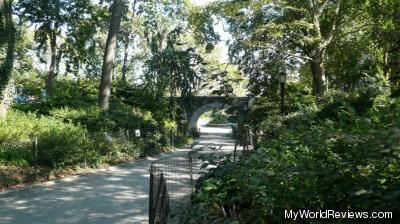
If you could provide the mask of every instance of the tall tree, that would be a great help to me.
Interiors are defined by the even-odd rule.
[[[103,7],[100,5],[87,5],[85,6],[75,6],[81,8],[87,8],[86,16],[77,20],[71,20],[68,24],[68,36],[66,36],[64,41],[60,46],[60,50],[63,58],[65,59],[66,71],[77,75],[80,71],[85,73],[87,77],[94,77],[100,75],[101,66],[101,62],[103,58],[104,44],[105,40],[104,35],[107,31],[109,17],[107,8]]]
[[[271,65],[271,62],[279,67],[294,65],[308,60],[312,74],[312,84],[315,95],[322,95],[327,91],[325,69],[326,51],[334,39],[349,32],[353,32],[361,27],[355,27],[350,31],[342,28],[352,27],[352,20],[356,14],[352,11],[355,1],[329,0],[284,0],[280,1],[264,0],[241,1],[233,0],[210,5],[210,10],[226,19],[229,24],[229,29],[235,40],[231,45],[231,56],[236,63],[240,64],[242,69],[246,68],[246,74],[258,76],[263,73],[270,73],[265,64]]]
[[[190,47],[185,49],[179,41],[178,38],[182,31],[183,30],[177,29],[167,35],[167,39],[165,48],[160,48],[158,39],[154,38],[150,41],[151,46],[152,56],[146,63],[147,67],[147,71],[145,73],[146,83],[151,86],[155,86],[156,91],[163,94],[168,92],[169,98],[169,116],[171,121],[175,122],[177,117],[177,105],[176,98],[179,92],[185,103],[186,111],[189,112],[190,100],[192,94],[199,84],[202,76],[207,72],[206,69],[202,68],[203,58],[198,55],[195,49]],[[171,143],[174,144],[174,136],[172,133],[171,138]]]
[[[122,35],[121,40],[122,38],[123,48],[123,53],[122,72],[121,70],[122,75],[121,78],[123,82],[126,82],[126,77],[128,69],[128,67],[129,51],[134,38],[134,29],[136,24],[134,22],[136,10],[137,0],[134,0],[132,9],[133,9],[132,13],[127,12],[126,14],[125,12],[125,18],[123,18],[124,22],[123,20],[122,28],[120,32]]]
[[[60,46],[62,46],[62,36],[69,36],[70,25],[74,26],[75,22],[90,16],[91,2],[88,0],[74,0],[70,1],[64,0],[20,0],[18,6],[18,12],[20,16],[36,26],[35,33],[35,39],[39,44],[38,48],[44,52],[48,49],[48,44],[50,47],[50,65],[48,69],[48,74],[46,82],[46,90],[51,96],[54,86],[54,79],[57,74],[57,68],[60,61]]]
[[[149,89],[153,89],[160,98],[169,97],[169,102],[168,115],[170,121],[176,124],[177,112],[177,106],[176,97],[181,96],[185,101],[185,108],[181,108],[187,110],[190,105],[190,98],[195,90],[198,86],[201,78],[207,71],[202,63],[205,62],[196,49],[187,43],[182,36],[192,31],[187,23],[187,7],[180,1],[164,1],[162,4],[155,2],[141,6],[143,18],[144,16],[145,36],[150,49],[150,56],[145,64],[144,81]],[[171,142],[173,145],[175,135],[171,132]]]
[[[121,31],[123,36],[122,38],[123,38],[124,47],[123,52],[123,59],[122,70],[122,74],[121,78],[123,82],[126,82],[127,67],[129,54],[129,47],[132,40],[132,38],[131,31],[129,30],[123,30],[125,31]]]
[[[372,0],[368,1],[367,8],[368,13],[371,18],[371,28],[369,31],[372,40],[374,40],[375,45],[382,53],[380,54],[381,58],[380,62],[383,72],[384,76],[389,80],[390,72],[394,66],[400,66],[400,6],[400,1],[394,0],[380,1],[382,0]]]
[[[13,21],[12,16],[12,0],[0,0],[0,54],[0,116],[4,116],[9,108],[8,102],[12,99],[6,99],[6,101],[3,101],[3,91],[7,91],[7,89],[11,75],[13,66],[15,46],[15,30]]]
[[[15,30],[12,18],[12,0],[0,0],[0,34],[1,32],[0,39],[0,93],[8,82],[9,78],[10,78],[11,72],[13,65],[14,54],[15,44]]]
[[[124,4],[123,0],[114,0],[111,11],[111,18],[110,22],[108,35],[106,43],[104,56],[103,63],[101,80],[99,98],[99,103],[100,107],[104,110],[108,110],[110,101],[112,82],[112,77],[116,52],[118,35],[121,21]]]
[[[310,30],[303,26],[299,26],[295,36],[290,36],[288,41],[290,41],[297,47],[308,57],[310,62],[313,81],[313,90],[315,95],[322,95],[327,91],[325,69],[326,52],[327,48],[331,43],[336,33],[337,26],[339,25],[339,20],[341,17],[341,0],[328,1],[328,0],[321,1],[311,0],[305,8],[308,11],[302,15],[306,18],[305,21],[312,25]],[[311,37],[312,41],[305,43],[304,39]],[[291,23],[295,24],[300,21],[295,20]],[[325,23],[330,24],[323,27]],[[324,17],[328,18],[324,22]],[[289,34],[289,29],[285,34]],[[299,38],[293,38],[297,36],[298,34]]]
[[[43,0],[37,1],[27,0],[23,0],[19,2],[19,6],[21,10],[21,16],[25,18],[30,22],[34,24],[38,24],[35,34],[35,38],[39,43],[39,48],[46,49],[47,43],[49,43],[50,47],[50,65],[48,69],[48,74],[46,82],[46,92],[51,95],[54,84],[54,78],[56,75],[57,51],[57,44],[61,26],[62,26],[66,19],[61,15],[61,8],[64,8],[66,2],[62,2],[59,0]]]

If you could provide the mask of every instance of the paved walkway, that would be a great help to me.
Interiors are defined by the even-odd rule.
[[[25,224],[61,224],[80,223],[84,224],[89,223],[101,224],[116,223],[148,223],[148,200],[149,178],[149,167],[152,161],[167,156],[186,156],[189,149],[180,149],[175,152],[163,154],[153,158],[137,161],[120,166],[110,168],[106,170],[39,184],[20,190],[5,192],[0,194],[0,223]],[[222,145],[224,150],[231,150],[234,142],[225,135],[230,132],[230,128],[218,127],[220,128],[201,128],[204,133],[200,139],[197,147],[209,145]]]

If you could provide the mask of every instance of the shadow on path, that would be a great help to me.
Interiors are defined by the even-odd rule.
[[[157,159],[170,156],[179,157],[187,157],[187,152],[191,149],[181,149],[174,152],[160,155],[156,157],[138,161],[110,168],[105,171],[99,171],[95,173],[85,174],[60,180],[42,183],[24,189],[0,193],[0,223],[25,224],[45,224],[94,223],[98,224],[107,223],[148,223],[148,209],[149,173],[149,169],[151,162]],[[199,139],[199,143],[194,147],[201,147],[207,145],[221,145],[225,148],[232,148],[233,142],[229,140],[230,127],[218,127],[216,128],[206,128],[202,131],[204,135]]]

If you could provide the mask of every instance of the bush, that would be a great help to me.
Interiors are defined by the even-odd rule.
[[[56,80],[55,88],[52,96],[47,98],[41,98],[38,102],[30,104],[14,104],[13,109],[19,111],[10,113],[3,121],[0,127],[7,127],[0,135],[0,143],[15,143],[19,147],[7,147],[0,148],[0,158],[4,163],[13,164],[35,164],[36,160],[33,156],[33,140],[38,137],[38,165],[55,166],[79,165],[85,160],[90,165],[95,165],[102,162],[141,157],[158,152],[170,144],[170,133],[177,133],[177,125],[175,121],[171,121],[164,116],[164,112],[157,114],[144,110],[141,104],[131,106],[122,102],[123,97],[117,97],[113,99],[109,111],[103,111],[97,106],[98,88],[98,80],[71,80],[67,78],[61,78]],[[19,76],[17,81],[18,85],[24,87],[25,93],[39,95],[43,86],[35,84],[42,81],[39,77],[32,80],[27,79],[23,76]],[[143,88],[139,92],[140,103],[149,102]],[[141,138],[135,138],[134,134],[136,129],[141,129]],[[148,108],[158,110],[160,103],[156,103]],[[116,83],[116,88],[122,88],[120,83]],[[13,129],[8,126],[13,123]],[[137,100],[137,95],[132,97]],[[108,140],[108,135],[113,137]]]
[[[385,96],[369,97],[367,101],[357,100],[355,96],[363,99],[365,94],[357,93],[336,98],[341,104],[329,102],[322,104],[322,110],[304,109],[283,118],[271,128],[272,120],[268,121],[261,127],[268,137],[263,139],[258,150],[236,162],[227,161],[211,171],[201,182],[194,199],[196,209],[189,219],[195,223],[212,223],[211,220],[215,220],[219,223],[281,223],[284,218],[284,210],[289,209],[295,210],[306,209],[313,211],[332,209],[338,211],[393,211],[395,216],[400,214],[400,192],[398,187],[400,183],[400,166],[398,162],[400,157],[400,99],[391,99]],[[318,221],[307,220],[307,223],[318,223]],[[327,114],[328,108],[335,113]],[[331,223],[340,223],[339,219]]]
[[[52,167],[60,167],[82,165],[86,159],[86,164],[90,166],[95,166],[100,163],[124,159],[144,157],[144,156],[157,153],[163,147],[159,143],[161,134],[145,125],[143,125],[141,138],[134,138],[134,129],[130,130],[130,135],[128,140],[127,132],[123,128],[116,130],[111,130],[117,127],[113,121],[111,126],[104,126],[105,122],[101,119],[107,120],[112,115],[99,115],[101,110],[76,110],[68,108],[52,111],[52,116],[38,116],[32,113],[10,112],[6,118],[0,119],[0,128],[2,131],[0,134],[0,162],[4,164],[23,166],[30,165],[40,165]],[[151,121],[147,114],[141,117],[135,116],[131,119],[140,119],[148,125]],[[35,158],[35,139],[37,139],[37,161]],[[80,123],[90,126],[89,131]],[[125,127],[121,124],[117,123],[118,126]],[[140,125],[140,123],[132,123],[135,125]],[[130,127],[135,128],[132,124]]]
[[[17,74],[13,75],[14,80],[15,84],[16,87],[23,90],[22,93],[28,95],[39,97],[41,93],[41,90],[44,89],[45,77],[46,76],[42,76],[38,73],[32,71],[32,72],[21,74]]]
[[[89,107],[97,104],[98,88],[98,82],[95,80],[83,80],[78,82],[73,80],[63,79],[57,79],[55,83],[56,88],[55,88],[52,96],[44,99],[42,99],[38,102],[33,104],[14,104],[12,108],[25,112],[33,112],[42,115],[49,115],[51,110],[66,107],[77,109],[80,108]],[[22,86],[25,92],[40,93],[41,89],[32,89],[31,85],[35,85],[35,83],[27,83],[23,82],[18,84]],[[42,97],[39,95],[35,95],[39,98]]]
[[[220,124],[233,123],[235,122],[234,117],[229,115],[223,110],[214,110],[209,113],[209,119],[210,119],[209,123],[212,124]]]
[[[32,145],[33,144],[24,145],[20,144],[2,143],[4,144],[0,144],[0,164],[11,165],[22,167],[28,166],[30,162],[34,161],[34,156],[31,149]]]
[[[40,117],[30,113],[26,114],[19,112],[10,112],[6,118],[0,119],[0,144],[5,145],[14,145],[18,146],[22,145],[25,147],[8,147],[9,150],[3,149],[1,160],[7,161],[11,161],[8,155],[13,154],[11,157],[26,161],[26,163],[35,164],[34,153],[35,147],[34,143],[37,138],[37,162],[39,165],[54,166],[63,166],[75,164],[83,162],[84,150],[91,148],[88,140],[84,137],[87,133],[85,129],[80,126],[63,122],[55,118],[42,116]]]

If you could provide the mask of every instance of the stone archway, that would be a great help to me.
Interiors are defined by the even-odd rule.
[[[188,128],[188,130],[198,129],[197,123],[201,115],[206,112],[215,109],[220,109],[224,107],[224,103],[220,102],[212,102],[214,103],[209,103],[202,106],[195,110],[191,117],[190,118]]]

